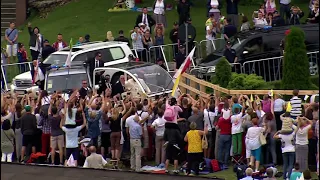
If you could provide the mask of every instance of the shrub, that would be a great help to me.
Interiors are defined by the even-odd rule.
[[[232,73],[231,81],[229,83],[227,87],[229,88],[227,89],[247,90],[264,89],[269,89],[268,85],[261,76],[258,76],[255,74],[246,75],[248,74],[242,74]]]
[[[226,88],[227,87],[229,82],[231,79],[231,70],[232,72],[231,66],[228,61],[224,58],[217,63],[215,70],[215,76],[213,76],[212,81],[214,84],[218,84],[222,87]]]
[[[304,42],[305,38],[304,33],[301,29],[296,27],[292,27],[290,32],[286,39],[285,46],[284,63],[282,83],[282,89],[308,89],[312,88],[311,86],[309,66],[309,62],[307,54],[306,47]]]

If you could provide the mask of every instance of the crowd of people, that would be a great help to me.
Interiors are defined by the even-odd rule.
[[[293,90],[293,96],[287,104],[279,95],[265,95],[262,100],[257,96],[253,99],[245,95],[220,97],[217,93],[209,98],[201,97],[195,99],[186,93],[177,98],[171,98],[166,95],[158,96],[153,99],[142,97],[138,98],[127,93],[127,97],[112,93],[112,88],[107,88],[99,94],[87,87],[83,80],[83,88],[75,89],[69,97],[59,91],[49,96],[44,90],[37,97],[35,92],[29,92],[21,98],[9,93],[1,94],[1,141],[2,161],[34,162],[36,152],[41,152],[40,156],[51,156],[46,163],[70,166],[69,160],[72,154],[74,165],[95,168],[103,168],[108,157],[113,163],[130,157],[130,166],[132,170],[141,171],[141,165],[154,159],[157,165],[164,168],[169,174],[169,164],[173,162],[174,166],[173,173],[179,173],[180,167],[185,168],[186,174],[199,174],[199,164],[207,159],[213,159],[218,161],[222,170],[228,168],[232,161],[242,159],[249,167],[254,169],[253,173],[259,173],[261,164],[272,164],[274,168],[283,161],[283,179],[290,178],[295,171],[304,172],[316,166],[318,160],[319,126],[318,116],[319,112],[319,103],[314,103],[303,105],[298,90]]]
[[[173,162],[174,168],[173,173],[179,173],[181,166],[187,175],[199,175],[201,163],[209,159],[218,161],[220,170],[227,169],[233,161],[242,161],[249,167],[246,171],[247,179],[260,173],[260,164],[273,164],[273,168],[266,169],[267,178],[271,179],[276,175],[274,167],[283,163],[283,179],[293,179],[300,176],[303,171],[305,179],[310,169],[318,165],[319,141],[319,103],[314,103],[303,105],[298,90],[293,90],[293,96],[287,104],[279,95],[265,95],[262,100],[257,96],[250,98],[246,95],[220,97],[218,93],[207,98],[202,96],[195,98],[183,93],[177,100],[165,94],[154,98],[138,97],[129,92],[125,92],[125,79],[121,76],[115,88],[107,80],[103,91],[97,91],[89,88],[86,81],[82,81],[83,87],[75,90],[69,95],[59,92],[49,95],[44,89],[37,94],[29,91],[21,98],[14,94],[8,93],[1,93],[1,149],[3,162],[34,162],[41,157],[51,156],[45,163],[94,168],[102,168],[111,161],[116,167],[119,161],[130,159],[130,168],[135,171],[141,171],[142,165],[154,159],[158,167],[162,167],[169,173],[169,164]],[[167,25],[165,13],[166,7],[164,0],[155,0],[153,16],[149,15],[147,7],[138,15],[134,28],[130,34],[130,38],[125,38],[123,29],[119,31],[119,36],[115,39],[109,30],[104,41],[117,41],[128,42],[137,52],[140,59],[144,60],[146,52],[152,46],[164,45],[164,36]],[[222,3],[218,0],[208,0],[207,7],[206,40],[215,40],[219,32],[227,40],[236,34],[239,23],[238,0],[227,0],[227,15],[225,19],[221,13]],[[298,25],[303,14],[299,7],[291,6],[289,0],[280,0],[280,14],[277,10],[274,0],[267,0],[253,15],[254,27],[269,26]],[[52,53],[68,46],[61,33],[57,35],[57,41],[51,45],[40,32],[38,27],[33,28],[29,22],[28,27],[30,38],[29,44],[32,60],[38,59],[39,55],[44,59]],[[169,33],[172,43],[181,43],[174,50],[177,70],[186,58],[185,46],[179,41],[178,34],[179,26],[185,23],[192,24],[190,13],[190,3],[186,0],[180,0],[177,6],[179,18]],[[28,62],[28,56],[24,45],[18,42],[18,32],[13,21],[4,35],[8,43],[7,50],[9,58],[17,55],[19,62]],[[308,23],[318,23],[319,5],[318,0],[311,0]],[[251,29],[248,18],[242,14],[241,32]],[[80,38],[76,45],[80,45],[91,40],[88,34]],[[160,62],[162,54],[156,51],[155,56]],[[100,60],[102,54],[96,53],[95,60]],[[20,65],[20,72],[26,71],[26,66]],[[207,44],[207,51],[212,52],[211,45]],[[236,60],[231,49],[229,55]],[[232,47],[228,41],[227,47]],[[92,69],[97,66],[92,63]]]

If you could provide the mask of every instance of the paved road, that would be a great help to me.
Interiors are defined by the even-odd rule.
[[[114,171],[98,170],[89,169],[73,168],[54,167],[40,166],[27,165],[13,164],[5,164],[1,163],[1,180],[23,180],[21,179],[29,180],[152,180],[186,180],[190,179],[191,180],[203,180],[208,178],[193,177],[181,176],[176,176],[162,175],[141,173],[125,172]]]

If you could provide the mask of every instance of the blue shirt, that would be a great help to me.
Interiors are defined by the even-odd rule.
[[[9,28],[7,30],[6,28],[5,34],[11,42],[12,41],[13,41],[18,34],[18,30],[17,29],[13,29],[13,30]],[[12,43],[17,44],[17,40],[14,42]],[[8,46],[10,44],[8,41]]]
[[[99,136],[100,134],[100,121],[102,116],[102,112],[100,110],[96,111],[95,111],[96,115],[94,118],[91,118],[90,115],[91,112],[95,110],[91,110],[90,111],[87,107],[85,110],[85,112],[86,118],[88,122],[88,136],[91,138],[95,138]]]
[[[134,122],[130,124],[129,130],[130,138],[133,139],[140,139],[142,135],[142,127],[136,122]]]

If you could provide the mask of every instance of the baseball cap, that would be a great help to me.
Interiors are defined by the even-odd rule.
[[[276,9],[273,13],[274,14],[278,14],[279,13]]]
[[[118,34],[123,34],[125,32],[123,30],[119,30]]]
[[[192,19],[190,18],[188,18],[187,21],[192,21]]]
[[[174,22],[173,25],[178,25],[178,22]]]
[[[26,112],[30,112],[31,110],[31,106],[27,105],[24,107],[24,108]]]
[[[49,40],[45,39],[44,42],[45,43],[49,43]]]
[[[179,48],[185,48],[185,46],[181,44],[180,46],[179,44]]]
[[[228,41],[227,40],[226,45],[231,45],[231,43],[232,42]]]

